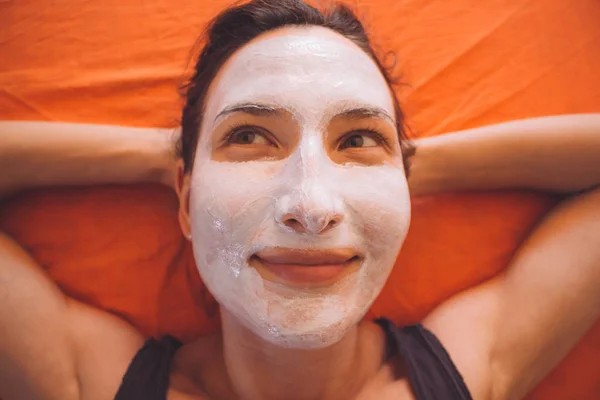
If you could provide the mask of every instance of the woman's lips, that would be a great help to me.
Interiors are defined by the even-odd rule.
[[[272,248],[260,251],[251,257],[250,264],[257,269],[265,279],[281,283],[305,287],[326,286],[334,283],[360,263],[361,260],[356,251],[352,249],[336,249],[320,250]]]

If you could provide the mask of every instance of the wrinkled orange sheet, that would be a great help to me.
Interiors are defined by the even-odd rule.
[[[400,89],[414,136],[424,136],[520,118],[556,114],[600,111],[600,3],[596,0],[357,0],[380,47],[396,51],[405,86]],[[149,0],[57,0],[52,2],[0,1],[0,118],[102,123],[141,126],[176,126],[180,104],[176,92],[191,48],[204,23],[229,1]],[[173,194],[158,186],[60,189],[22,195],[2,210],[0,225],[24,244],[69,295],[124,316],[148,336],[171,332],[185,339],[216,328],[215,308],[194,269],[190,249],[179,233],[175,217],[177,204]],[[385,315],[403,323],[415,322],[448,296],[484,280],[501,270],[533,224],[552,206],[554,199],[521,192],[448,195],[414,201],[414,225],[387,287],[373,307],[372,315]],[[600,327],[599,323],[553,374],[531,395],[530,399],[600,399]]]

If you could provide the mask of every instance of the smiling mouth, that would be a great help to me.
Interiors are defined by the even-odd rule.
[[[308,287],[323,287],[332,285],[348,274],[357,270],[363,261],[354,249],[335,249],[319,250],[276,248],[268,248],[257,253],[250,257],[249,264],[257,270],[264,279],[291,286]]]

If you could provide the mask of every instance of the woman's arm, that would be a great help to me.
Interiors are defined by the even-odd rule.
[[[418,194],[428,194],[446,190],[471,189],[530,188],[560,193],[585,192],[566,199],[543,219],[516,253],[506,270],[491,281],[457,295],[436,309],[425,319],[424,324],[439,336],[458,367],[475,398],[499,400],[520,399],[551,371],[593,325],[600,315],[600,188],[596,188],[600,183],[600,114],[540,118],[486,127],[424,140],[419,144],[412,183]]]
[[[122,184],[141,182],[158,182],[171,184],[173,167],[172,145],[175,134],[175,129],[135,128],[86,124],[41,122],[1,121],[0,126],[0,192],[0,197],[18,191],[35,187],[58,185],[83,185],[113,183]]]
[[[66,297],[36,261],[9,236],[0,231],[0,397],[5,400],[39,398],[79,399],[83,394],[92,393],[98,398],[113,398],[130,361],[143,342],[143,338],[133,327],[116,317]],[[172,167],[171,146],[174,130],[126,128],[110,126],[58,123],[17,122],[0,122],[0,197],[27,188],[55,185],[83,185],[109,183],[160,182],[170,184]]]
[[[417,151],[412,161],[413,165],[409,181],[414,195],[425,195],[445,191],[468,190],[488,190],[508,188],[525,188],[560,193],[580,192],[600,184],[600,113],[535,118],[488,126],[416,140]]]

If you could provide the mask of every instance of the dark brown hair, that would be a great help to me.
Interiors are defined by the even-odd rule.
[[[403,114],[396,96],[392,88],[394,84],[390,69],[385,67],[376,55],[362,24],[352,10],[344,4],[336,4],[327,10],[322,11],[301,0],[253,0],[249,2],[229,8],[223,11],[208,24],[204,37],[204,45],[197,59],[192,77],[184,87],[185,101],[181,119],[181,134],[177,147],[178,156],[182,158],[184,163],[184,172],[189,173],[192,169],[203,113],[203,109],[209,87],[220,69],[233,53],[255,38],[264,33],[288,26],[318,26],[330,29],[347,38],[353,42],[373,59],[388,84],[394,102],[396,123],[404,158],[405,168],[408,174],[408,161],[414,150],[406,136]]]

